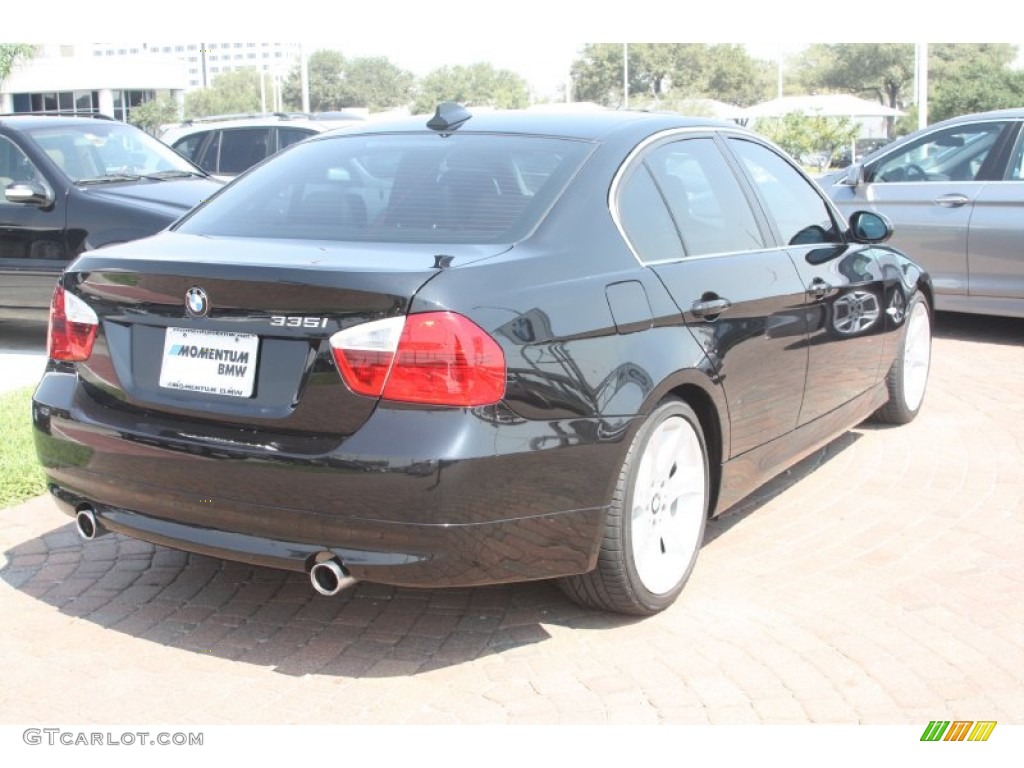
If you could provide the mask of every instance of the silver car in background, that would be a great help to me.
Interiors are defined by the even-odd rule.
[[[1024,107],[962,116],[928,126],[878,150],[843,171],[819,177],[820,184],[845,215],[866,208],[889,217],[895,229],[890,242],[926,268],[932,276],[937,310],[1024,317]]]

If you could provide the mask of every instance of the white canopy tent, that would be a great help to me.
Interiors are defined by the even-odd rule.
[[[812,96],[787,96],[760,103],[743,110],[742,118],[749,119],[772,117],[780,117],[794,112],[803,114],[842,117],[880,117],[901,116],[902,112],[883,104],[847,94],[828,94]]]
[[[865,99],[849,94],[824,94],[826,95],[791,96],[781,97],[755,105],[744,110],[740,119],[745,123],[750,120],[779,117],[794,113],[813,116],[832,117],[849,117],[861,123],[863,131],[873,134],[870,124],[872,118],[879,119],[900,116],[905,113],[881,103]],[[855,139],[851,144],[851,160],[857,161],[857,147]]]

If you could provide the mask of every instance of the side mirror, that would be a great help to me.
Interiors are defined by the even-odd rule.
[[[42,208],[48,208],[55,202],[52,195],[45,187],[35,182],[24,182],[8,185],[4,191],[5,198],[8,202],[32,205]]]
[[[864,183],[865,177],[864,169],[862,165],[858,163],[854,163],[847,167],[846,173],[841,182],[844,185],[850,186],[855,188]]]
[[[850,225],[849,234],[852,240],[859,243],[872,244],[885,242],[890,238],[893,232],[892,226],[888,219],[882,215],[875,212],[862,210],[854,213],[850,216]]]

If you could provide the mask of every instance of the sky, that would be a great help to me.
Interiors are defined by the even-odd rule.
[[[538,95],[553,95],[568,76],[569,66],[585,43],[614,41],[744,43],[757,58],[776,59],[780,50],[787,56],[814,42],[1009,42],[1024,46],[1024,29],[1012,24],[994,27],[989,20],[1006,15],[1000,0],[971,0],[972,14],[925,13],[917,4],[891,4],[877,14],[851,13],[851,7],[814,0],[747,0],[713,1],[631,0],[617,4],[575,0],[516,0],[501,2],[474,0],[405,0],[292,3],[258,4],[250,0],[234,3],[211,0],[183,0],[154,4],[138,0],[104,0],[99,6],[74,0],[52,0],[44,5],[6,1],[0,41],[39,42],[145,42],[163,40],[297,41],[311,47],[339,50],[348,57],[383,56],[419,76],[443,65],[469,64],[486,61],[524,76]]]

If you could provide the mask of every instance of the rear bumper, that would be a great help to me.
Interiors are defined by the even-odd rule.
[[[171,548],[278,569],[308,572],[320,553],[329,552],[341,561],[347,572],[356,579],[399,586],[430,587],[472,586],[549,578],[585,572],[594,567],[604,509],[589,509],[495,522],[449,526],[386,524],[364,520],[346,525],[344,533],[336,537],[325,533],[324,544],[285,540],[181,523],[99,503],[52,484],[49,489],[63,511],[72,516],[84,506],[91,507],[101,528]],[[254,509],[257,513],[274,511]]]
[[[68,515],[86,505],[93,508],[100,526],[143,540],[188,551],[275,568],[307,572],[318,554],[332,552],[355,579],[402,586],[445,587],[533,580],[582,573],[595,567],[607,504],[630,419],[613,424],[594,418],[553,422],[503,421],[466,410],[377,409],[359,431],[323,453],[296,455],[265,447],[251,433],[230,445],[221,436],[208,441],[194,423],[179,427],[102,406],[85,393],[73,374],[49,372],[37,390],[33,405],[36,447],[54,497]]]

